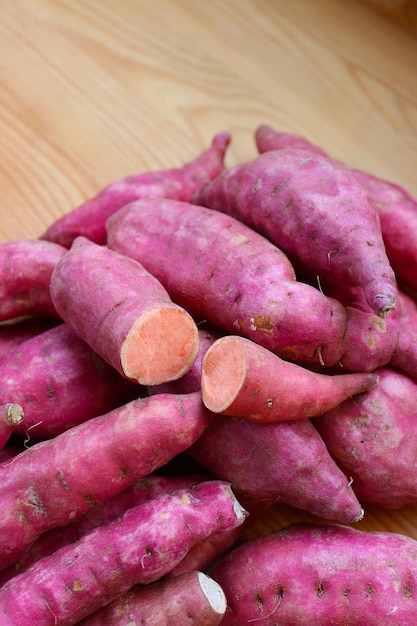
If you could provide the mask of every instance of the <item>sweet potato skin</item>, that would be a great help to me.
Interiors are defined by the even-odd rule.
[[[49,288],[51,274],[56,264],[66,252],[66,248],[56,243],[34,239],[21,239],[0,243],[0,321],[10,320],[26,315],[58,316],[51,299]]]
[[[240,546],[225,557],[210,571],[210,575],[222,586],[228,601],[228,607],[221,626],[238,626],[259,620],[266,626],[327,626],[334,625],[353,626],[414,626],[417,607],[417,543],[409,537],[389,532],[368,532],[335,524],[295,524]]]
[[[91,419],[49,440],[40,442],[13,458],[12,462],[0,465],[0,476],[2,487],[0,495],[0,508],[2,512],[0,523],[0,568],[15,562],[41,534],[51,528],[63,526],[77,519],[96,505],[124,490],[140,478],[148,475],[189,447],[204,431],[212,417],[201,402],[201,393],[180,395],[167,394],[134,400],[103,415]]]
[[[343,340],[346,330],[346,310],[339,302],[325,296],[312,286],[296,281],[294,270],[285,254],[268,240],[232,217],[207,208],[168,200],[136,201],[124,207],[107,221],[109,248],[137,260],[163,284],[174,301],[190,312],[196,320],[206,320],[223,332],[243,335],[290,360],[317,365],[338,363],[343,355]]]
[[[395,308],[397,287],[395,276],[387,257],[381,231],[378,213],[367,192],[348,168],[334,160],[305,150],[287,148],[263,153],[249,162],[237,165],[225,171],[202,188],[194,197],[194,202],[224,212],[241,220],[270,239],[288,255],[290,259],[298,262],[313,276],[320,275],[327,281],[360,286],[364,289],[368,303],[376,315],[385,316]]]
[[[322,416],[313,419],[313,423],[322,436],[330,453],[345,473],[353,478],[355,492],[363,502],[372,502],[386,508],[396,508],[417,505],[417,450],[416,420],[417,408],[417,382],[395,369],[386,367],[378,370],[379,380],[378,386],[367,393],[345,401]]]
[[[217,531],[227,530],[238,526],[244,521],[246,513],[237,501],[228,484],[221,481],[208,481],[197,485],[191,489],[183,489],[170,494],[163,494],[139,506],[130,508],[121,518],[107,525],[98,527],[73,544],[64,547],[34,564],[31,568],[7,582],[0,591],[0,609],[1,623],[17,626],[52,626],[58,623],[63,626],[71,626],[121,595],[136,584],[144,585],[158,580],[170,571],[186,554],[194,544]]]
[[[349,481],[331,457],[322,439],[310,420],[300,420],[261,424],[257,424],[240,418],[219,416],[213,419],[205,431],[188,449],[187,453],[215,476],[230,482],[236,493],[258,500],[283,502],[295,507],[334,521],[349,523],[363,517],[363,511]]]
[[[135,587],[113,602],[80,622],[77,626],[126,626],[126,619],[130,619],[132,624],[146,624],[146,626],[178,626],[188,624],[197,624],[201,626],[216,626],[220,623],[226,608],[226,600],[222,588],[205,574],[199,571],[189,571],[174,578],[170,578],[143,586]],[[210,595],[216,595],[216,607],[210,603],[202,588],[208,578],[211,586],[217,585],[210,590]]]
[[[231,138],[228,132],[220,132],[213,137],[211,146],[205,150],[194,160],[181,167],[133,175],[114,181],[96,195],[51,224],[41,238],[50,241],[58,243],[63,246],[69,248],[76,237],[83,236],[98,244],[104,244],[106,239],[105,225],[107,218],[127,203],[139,198],[166,197],[185,201],[189,201],[194,193],[206,182],[220,173],[224,168],[224,157]]]
[[[31,437],[37,439],[50,438],[86,420],[106,412],[125,402],[145,393],[143,388],[123,377],[98,355],[65,324],[60,323],[52,328],[21,343],[0,360],[0,373],[3,383],[0,390],[0,401],[6,402],[15,401],[22,405],[26,420],[16,427],[16,432],[24,436],[30,432]]]

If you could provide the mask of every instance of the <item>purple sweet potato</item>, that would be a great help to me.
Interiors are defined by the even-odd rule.
[[[279,501],[330,520],[348,523],[362,519],[363,511],[348,479],[331,457],[322,439],[309,419],[259,424],[241,418],[217,415],[211,422],[205,431],[186,452],[216,477],[230,482],[235,492],[256,500]]]
[[[136,507],[132,507],[119,519],[107,525],[96,528],[75,543],[64,547],[36,563],[26,571],[10,580],[0,589],[0,620],[3,626],[9,624],[15,626],[53,626],[57,624],[71,626],[117,598],[137,584],[145,585],[156,581],[168,573],[187,553],[194,544],[217,531],[224,531],[240,525],[247,515],[235,497],[228,484],[221,481],[209,481],[201,483],[190,489],[183,489],[170,494],[161,495]]]
[[[56,243],[34,239],[21,239],[0,243],[0,321],[10,320],[26,315],[57,316],[56,311],[51,299],[49,288],[51,273],[56,264],[66,252],[66,248]]]
[[[348,309],[335,299],[326,296],[313,286],[296,280],[293,268],[282,251],[264,237],[231,216],[203,207],[164,199],[132,202],[112,217],[107,222],[109,247],[140,262],[163,284],[175,302],[183,306],[197,319],[205,320],[225,333],[243,335],[284,358],[304,365],[323,368],[343,367],[343,371],[368,371],[387,364],[395,351],[398,341],[398,331],[386,332],[386,320],[374,314]]]
[[[203,401],[207,408],[216,413],[244,418],[259,423],[304,419],[319,415],[338,405],[345,399],[368,390],[377,385],[378,377],[373,373],[355,373],[330,376],[311,371],[296,364],[285,361],[270,351],[248,339],[234,335],[228,335],[217,340],[209,347],[202,360],[201,388]]]
[[[230,135],[226,132],[220,132],[214,136],[211,146],[200,154],[197,158],[181,167],[129,176],[113,182],[96,195],[54,222],[41,237],[69,248],[75,238],[81,235],[96,243],[101,244],[105,243],[106,234],[105,225],[107,218],[128,202],[141,198],[164,197],[188,201],[197,190],[210,179],[218,175],[224,168],[224,156],[230,141]]]
[[[364,289],[367,302],[377,315],[384,317],[395,308],[397,288],[395,276],[386,254],[377,211],[367,192],[348,168],[330,158],[301,149],[289,148],[264,153],[245,163],[237,165],[223,172],[203,187],[194,197],[194,202],[236,217],[267,237],[285,252],[293,262],[299,264],[313,277],[318,275],[329,282],[360,286]]]
[[[2,487],[0,494],[0,569],[15,562],[42,533],[52,528],[63,526],[75,520],[97,505],[127,488],[139,479],[153,472],[190,446],[203,432],[212,418],[212,414],[203,406],[200,392],[182,395],[166,394],[134,400],[103,415],[91,419],[53,438],[36,444],[0,467],[0,480]]]
[[[24,411],[21,405],[17,403],[7,403],[0,406],[0,449],[4,448],[10,437],[15,431],[18,425],[24,421]]]
[[[91,348],[111,365],[123,376],[144,385],[158,384],[179,378],[190,368],[198,353],[199,339],[197,326],[189,313],[172,301],[162,284],[139,263],[106,247],[94,243],[83,237],[78,237],[52,273],[50,291],[56,309],[64,320]]]
[[[26,420],[16,426],[16,432],[22,435],[29,434],[36,439],[41,439],[54,436],[75,425],[108,411],[125,402],[145,393],[139,385],[127,380],[97,354],[66,324],[62,323],[21,343],[0,360],[0,375],[2,382],[0,389],[0,403],[16,402],[22,405]]]
[[[417,612],[417,542],[408,536],[390,532],[364,531],[336,524],[304,524],[298,523],[241,545],[223,558],[209,573],[224,590],[228,604],[221,626],[240,626],[251,623],[259,623],[265,626],[321,626],[333,624],[343,626],[414,626]]]
[[[143,586],[136,586],[111,603],[80,622],[77,626],[126,626],[128,618],[130,624],[143,624],[147,626],[183,626],[187,624],[191,626],[218,626],[226,610],[226,599],[223,591],[218,583],[201,571],[188,571],[175,578],[169,578]]]
[[[161,494],[171,493],[179,489],[190,488],[208,478],[202,475],[170,476],[153,474],[141,479],[126,489],[105,501],[99,503],[92,509],[73,522],[61,527],[53,528],[41,534],[39,538],[30,546],[20,558],[7,567],[0,570],[0,586],[15,575],[20,574],[42,558],[50,555],[59,549],[76,541],[89,532],[98,527],[109,523],[117,519],[133,506],[137,506]]]
[[[417,502],[417,431],[416,426],[417,404],[417,382],[397,370],[386,367],[378,370],[379,385],[365,394],[346,400],[338,406],[312,421],[321,435],[331,455],[344,472],[353,478],[355,492],[361,501],[372,502],[387,508],[398,508],[404,506],[415,506]]]
[[[370,195],[379,213],[380,225],[388,259],[398,278],[415,289],[417,289],[417,200],[406,190],[395,183],[380,178],[365,171],[352,168],[351,170]],[[316,154],[327,155],[320,147],[311,143],[306,139],[298,135],[278,131],[266,125],[262,125],[256,130],[255,139],[259,152],[263,153],[268,151],[296,147],[304,149]]]

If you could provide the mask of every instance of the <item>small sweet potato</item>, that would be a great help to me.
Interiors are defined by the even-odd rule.
[[[372,502],[387,508],[398,508],[404,506],[415,506],[417,502],[417,431],[416,426],[417,404],[417,382],[395,369],[386,367],[378,370],[379,382],[377,387],[362,395],[346,400],[338,406],[312,421],[321,435],[331,455],[344,472],[353,478],[355,492],[362,502]]]
[[[0,321],[10,320],[27,315],[58,316],[51,299],[49,288],[51,273],[56,264],[66,252],[66,248],[56,243],[34,239],[21,239],[0,243]]]
[[[128,176],[111,183],[96,195],[54,222],[42,236],[42,239],[52,241],[69,248],[76,237],[83,236],[98,244],[104,244],[106,236],[105,225],[107,218],[127,203],[139,198],[166,197],[185,201],[189,201],[194,193],[206,182],[220,173],[224,168],[224,158],[226,150],[230,142],[230,135],[226,132],[220,132],[214,136],[210,147],[204,151],[194,160],[178,168],[174,168]]]
[[[158,384],[179,378],[189,369],[197,356],[199,343],[198,329],[190,314],[172,301],[162,284],[138,262],[106,247],[94,243],[83,237],[78,237],[69,250],[55,267],[51,279],[50,292],[56,309],[67,324],[98,354],[118,371],[123,376],[144,385]]]
[[[221,622],[226,610],[226,598],[222,589],[214,580],[201,571],[189,571],[174,578],[170,578],[143,586],[136,586],[111,603],[80,622],[77,626],[126,626],[128,618],[130,624],[143,624],[147,626],[184,626],[188,624],[194,624],[200,626],[216,626]]]
[[[2,625],[36,626],[73,625],[123,594],[138,583],[144,585],[156,581],[168,573],[187,553],[194,544],[217,531],[224,531],[240,525],[247,515],[235,497],[228,484],[221,481],[206,481],[190,489],[182,489],[170,494],[163,494],[138,506],[128,509],[122,517],[107,525],[96,528],[75,543],[64,547],[39,561],[23,573],[9,580],[0,590],[0,621]]]
[[[240,626],[251,623],[259,623],[265,626],[304,626],[336,624],[342,626],[414,626],[417,612],[417,541],[399,533],[375,531],[371,532],[334,524],[304,524],[298,523],[241,545],[224,557],[209,573],[222,587],[226,595],[228,606],[221,626]]]
[[[202,361],[201,391],[204,404],[213,412],[244,418],[259,423],[304,419],[319,415],[338,405],[345,399],[368,390],[377,385],[378,377],[373,373],[355,373],[330,376],[311,371],[296,364],[285,361],[270,351],[248,339],[233,335],[229,335],[218,339],[207,349]]]

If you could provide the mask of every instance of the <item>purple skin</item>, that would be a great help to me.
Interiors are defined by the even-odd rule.
[[[296,262],[301,264],[311,276],[320,275],[325,281],[363,287],[370,308],[378,315],[384,317],[395,308],[397,287],[394,273],[387,258],[381,232],[378,213],[367,192],[348,168],[329,158],[305,150],[289,148],[267,152],[246,163],[237,165],[222,173],[214,180],[206,184],[194,197],[194,202],[236,217],[271,240]]]
[[[352,477],[355,493],[361,501],[372,502],[385,508],[399,508],[403,506],[415,506],[417,502],[417,433],[415,428],[417,408],[417,382],[397,370],[389,368],[382,368],[377,371],[380,380],[377,386],[368,392],[345,401],[322,416],[313,419],[313,423],[321,435],[330,453],[344,473]]]
[[[16,427],[16,432],[22,436],[29,435],[37,440],[52,437],[91,418],[106,412],[127,401],[145,393],[139,385],[125,379],[99,356],[65,324],[60,324],[23,342],[0,360],[0,373],[2,384],[0,391],[0,403],[17,402],[24,408],[25,420]]]
[[[351,169],[357,179],[366,189],[373,201],[379,214],[380,226],[388,258],[398,278],[417,290],[417,200],[399,185],[385,180],[361,170]],[[291,148],[301,148],[316,154],[328,156],[321,148],[299,135],[277,131],[267,125],[262,125],[256,130],[255,139],[259,153],[263,153],[273,150]]]
[[[29,317],[10,323],[6,322],[0,325],[0,359],[12,350],[25,341],[32,338],[61,323],[60,319],[56,317]]]
[[[203,405],[200,393],[181,395],[165,394],[132,401],[104,415],[93,418],[68,430],[52,439],[36,444],[7,463],[0,465],[0,477],[2,488],[0,495],[0,509],[3,513],[0,519],[0,569],[15,562],[42,533],[50,529],[63,526],[77,519],[102,502],[127,488],[139,479],[152,473],[189,447],[204,431],[213,416]]]
[[[348,523],[362,519],[363,510],[347,478],[331,457],[320,435],[309,420],[290,421],[262,424],[256,424],[240,418],[217,416],[201,436],[187,451],[192,458],[205,467],[216,477],[229,481],[236,492],[258,500],[282,502],[333,521]]]
[[[343,355],[343,338],[346,331],[346,310],[339,302],[325,296],[312,286],[296,281],[293,269],[286,256],[272,243],[234,218],[213,210],[184,203],[164,199],[160,200],[137,201],[126,206],[108,220],[108,247],[138,261],[163,284],[174,301],[181,305],[197,319],[205,320],[223,332],[243,335],[287,359],[317,366],[337,364]]]
[[[367,532],[334,524],[305,524],[299,523],[242,545],[223,558],[209,573],[222,587],[229,603],[221,626],[238,626],[251,623],[267,626],[328,626],[332,625],[360,626],[415,626],[417,610],[417,542],[409,537],[400,534],[387,532]]]
[[[190,626],[217,626],[221,621],[226,608],[226,600],[224,594],[218,584],[201,571],[188,571],[174,578],[170,578],[143,586],[136,586],[116,600],[95,613],[78,624],[78,626],[126,626],[126,619],[130,620],[130,625],[139,624],[150,626],[182,626],[186,624]],[[209,589],[204,588],[208,586],[203,581],[209,581]]]
[[[52,271],[57,263],[66,252],[65,248],[53,242],[28,239],[23,239],[0,243],[0,321],[11,320],[26,315],[57,316],[56,311],[50,296],[49,287]]]
[[[71,626],[121,595],[137,584],[146,585],[163,577],[184,557],[192,546],[215,532],[226,531],[242,524],[247,514],[237,501],[228,484],[217,480],[201,483],[190,489],[182,489],[170,494],[163,494],[141,505],[131,508],[119,519],[107,525],[96,528],[76,542],[59,550],[39,561],[23,573],[8,581],[0,591],[0,620],[2,625],[25,626],[53,626],[57,624]]]
[[[99,504],[74,522],[62,527],[54,528],[42,534],[29,548],[24,555],[10,566],[0,570],[0,586],[14,576],[23,572],[36,562],[66,545],[73,543],[95,528],[110,523],[125,513],[127,509],[141,504],[163,493],[170,493],[179,489],[190,488],[206,478],[202,476],[181,476],[175,477],[153,474],[140,480],[120,493]]]
[[[108,217],[129,202],[141,198],[166,197],[188,202],[201,186],[219,174],[224,168],[224,157],[231,138],[228,132],[220,132],[214,136],[211,146],[200,154],[196,159],[179,168],[169,169],[130,176],[113,182],[101,191],[97,195],[71,211],[52,224],[42,236],[42,239],[53,241],[69,248],[76,237],[81,235],[98,244],[104,244],[106,239],[105,223]]]

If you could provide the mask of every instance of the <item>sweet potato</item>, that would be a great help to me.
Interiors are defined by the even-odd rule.
[[[89,532],[98,527],[109,523],[120,517],[130,508],[141,504],[161,494],[171,493],[179,489],[190,488],[208,478],[202,475],[172,476],[166,476],[155,474],[151,475],[141,479],[126,489],[105,501],[99,503],[79,518],[63,527],[53,528],[41,534],[37,540],[27,549],[23,555],[9,566],[0,570],[0,586],[15,575],[20,574],[42,558],[50,555],[59,549],[76,541]]]
[[[134,400],[103,415],[91,419],[62,433],[54,438],[36,444],[0,467],[0,482],[2,486],[0,494],[0,568],[15,562],[40,535],[51,528],[63,526],[78,518],[96,505],[124,490],[140,478],[150,474],[191,445],[202,433],[212,418],[212,414],[203,405],[200,393],[182,395],[166,394]]]
[[[181,167],[152,172],[148,172],[130,176],[114,181],[96,195],[54,222],[42,236],[42,239],[52,241],[69,248],[75,238],[81,235],[98,244],[104,244],[106,239],[105,223],[108,217],[114,213],[122,206],[138,198],[165,197],[188,201],[201,185],[217,175],[224,169],[224,156],[230,141],[230,135],[226,132],[220,132],[214,136],[210,147],[204,151],[194,160]]]
[[[314,372],[284,360],[265,348],[243,337],[229,335],[218,339],[209,347],[202,360],[201,390],[204,404],[213,412],[244,418],[260,423],[304,419],[321,414],[340,404],[343,400],[372,388],[377,384],[378,378],[374,373],[357,373],[329,376]]]
[[[226,610],[226,599],[223,591],[218,583],[201,571],[189,571],[175,578],[170,578],[143,586],[137,586],[124,594],[119,598],[80,622],[77,626],[126,626],[128,618],[130,624],[146,624],[146,626],[184,626],[189,623],[198,626],[218,626]]]
[[[396,183],[382,179],[365,171],[351,168],[355,176],[367,191],[375,204],[379,215],[381,230],[388,259],[398,278],[417,290],[417,200],[406,190]],[[323,149],[299,135],[277,131],[266,125],[262,125],[256,130],[255,139],[259,152],[263,153],[272,150],[294,147],[305,149],[313,153],[327,156]]]
[[[282,502],[330,520],[349,523],[363,517],[363,511],[350,482],[331,457],[322,439],[309,419],[261,424],[235,417],[226,417],[218,415],[211,422],[205,431],[187,450],[187,454],[217,477],[230,482],[235,492],[258,500]]]
[[[198,329],[190,314],[172,301],[161,283],[139,263],[106,247],[94,243],[80,236],[74,242],[71,248],[56,266],[52,274],[50,290],[52,299],[57,310],[66,323],[98,354],[117,370],[121,375],[144,385],[158,384],[181,377],[191,366],[197,356],[199,343]]]
[[[417,504],[417,434],[416,425],[417,403],[417,382],[397,370],[388,367],[378,370],[380,382],[377,387],[367,393],[345,401],[338,406],[312,421],[320,433],[330,453],[344,472],[353,478],[355,491],[361,501],[372,502],[387,508],[398,508],[404,506],[413,506]]]
[[[336,524],[306,524],[298,523],[243,544],[222,559],[209,573],[222,587],[226,595],[228,606],[221,626],[239,626],[250,623],[261,623],[265,626],[317,626],[333,624],[347,626],[414,626],[417,609],[417,542],[408,536],[390,532],[364,531]]]
[[[0,375],[2,382],[0,389],[0,403],[16,402],[22,405],[26,419],[16,427],[16,432],[24,436],[28,431],[33,438],[40,439],[54,436],[75,425],[108,411],[125,402],[145,393],[144,389],[135,383],[128,381],[98,355],[66,324],[62,323],[42,333],[24,341],[0,360]]]
[[[56,243],[34,239],[21,239],[0,243],[0,321],[10,320],[26,315],[57,316],[56,312],[50,296],[49,285],[52,271],[56,264],[66,252],[66,248]]]
[[[387,258],[380,226],[378,213],[367,192],[349,169],[333,159],[304,150],[289,148],[264,153],[245,163],[237,165],[221,173],[194,195],[194,202],[236,217],[267,237],[285,252],[291,260],[300,264],[313,277],[317,275],[332,283],[359,286],[364,289],[367,302],[377,315],[384,317],[395,308],[397,287],[394,273]]]
[[[295,273],[286,255],[267,239],[234,218],[211,209],[164,199],[158,200],[136,201],[119,210],[107,223],[109,247],[138,261],[162,283],[174,301],[183,306],[198,320],[205,320],[225,333],[243,335],[284,358],[304,365],[322,368],[343,367],[343,371],[369,371],[389,363],[398,343],[398,331],[386,332],[386,319],[353,309],[349,310],[334,298],[327,297],[315,287],[295,280]]]
[[[0,620],[3,625],[36,626],[71,626],[121,595],[137,584],[144,585],[158,580],[170,571],[186,554],[192,545],[215,532],[239,526],[245,518],[246,513],[234,496],[228,484],[221,481],[202,482],[191,489],[183,489],[171,494],[161,495],[136,507],[130,508],[120,519],[91,531],[77,542],[61,549],[35,563],[32,567],[7,582],[0,591]]]
[[[0,449],[2,449],[8,441],[13,432],[15,432],[17,426],[23,422],[24,418],[24,412],[22,406],[17,403],[7,403],[0,406]]]

